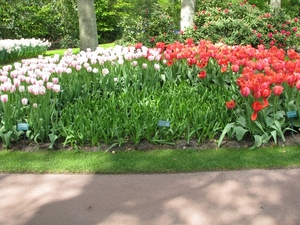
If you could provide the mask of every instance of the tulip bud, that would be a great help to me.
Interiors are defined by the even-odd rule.
[[[241,94],[245,97],[249,96],[250,92],[251,92],[249,87],[243,87],[241,90]]]

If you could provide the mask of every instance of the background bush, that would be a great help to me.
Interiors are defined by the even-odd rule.
[[[291,40],[292,35],[285,40],[285,36],[280,34],[282,24],[284,24],[295,17],[300,17],[300,4],[299,0],[290,0],[282,1],[282,10],[277,13],[273,13],[271,18],[260,18],[258,17],[272,11],[267,5],[270,0],[249,0],[247,4],[239,5],[240,0],[226,0],[222,1],[212,0],[197,0],[197,12],[201,12],[205,9],[205,14],[196,15],[196,20],[197,32],[192,32],[193,36],[197,38],[210,38],[214,41],[221,41],[223,34],[225,36],[223,41],[229,44],[240,43],[249,43],[256,45],[263,41],[264,45],[270,43],[272,38],[277,41],[277,45],[285,43],[289,45],[293,44],[296,40]],[[95,4],[99,39],[99,43],[106,43],[118,40],[118,43],[127,44],[133,44],[137,42],[142,42],[147,45],[152,46],[154,42],[162,41],[170,43],[179,37],[173,33],[180,29],[180,0],[96,0]],[[49,40],[52,44],[51,48],[59,48],[78,47],[79,40],[78,23],[76,0],[26,0],[22,1],[6,0],[0,0],[0,39],[40,38]],[[291,33],[292,26],[296,24],[291,20],[291,24],[286,24],[285,30]],[[261,39],[251,32],[255,30],[263,36]],[[267,37],[270,32],[274,33],[277,29],[278,31],[271,39]],[[266,28],[270,23],[273,25],[272,29]],[[255,4],[258,7],[252,8],[251,4]],[[223,12],[228,8],[228,13]]]
[[[295,46],[299,46],[299,25],[298,18],[292,18],[286,13],[284,9],[275,10],[267,6],[259,8],[255,6],[244,2],[240,3],[217,3],[217,1],[209,1],[208,5],[198,4],[197,12],[195,18],[195,27],[188,29],[183,36],[183,39],[190,37],[192,37],[198,40],[203,39],[209,40],[215,43],[220,42],[231,45],[245,45],[250,44],[253,46],[263,44],[267,47],[276,46],[280,47]]]
[[[176,26],[174,19],[169,15],[157,4],[153,4],[151,8],[148,8],[147,4],[141,5],[135,18],[128,15],[122,19],[119,25],[122,32],[122,38],[116,42],[119,44],[127,45],[130,44],[134,44],[141,41],[144,45],[154,47],[156,42],[163,42],[170,43],[176,40],[178,36],[175,31],[178,30],[178,26]]]
[[[79,35],[78,28],[78,23],[75,0],[61,0],[57,1],[45,0],[26,0],[22,1],[4,0],[0,0],[1,7],[0,12],[0,38],[5,39],[37,38],[49,40],[52,44],[52,48],[67,47],[78,46],[78,39]]]

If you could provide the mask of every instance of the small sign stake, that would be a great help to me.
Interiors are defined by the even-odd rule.
[[[286,114],[290,121],[291,125],[292,133],[292,137],[294,138],[293,126],[292,119],[297,117],[297,112],[295,111],[289,111],[287,112],[286,113]]]
[[[297,116],[297,112],[295,111],[289,111],[286,113],[288,118],[291,119],[292,118],[296,118]]]
[[[163,128],[170,128],[170,122],[168,121],[161,120],[159,121],[158,122],[158,127],[160,128],[161,132],[161,139],[163,139],[163,130],[162,132]]]
[[[158,122],[158,126],[161,127],[170,127],[170,122],[169,121],[165,121],[161,120]]]
[[[17,130],[20,131],[27,131],[29,127],[30,126],[26,123],[18,123],[16,127]]]

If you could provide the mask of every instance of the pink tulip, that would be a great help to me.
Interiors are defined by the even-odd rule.
[[[53,83],[51,82],[47,82],[46,87],[48,89],[52,89],[53,85]]]
[[[46,89],[45,86],[39,86],[38,89],[38,94],[43,95],[46,93]]]
[[[59,79],[57,78],[52,78],[52,80],[53,84],[57,84],[59,81]]]
[[[80,66],[82,65],[76,65],[75,69],[78,71],[80,71],[82,67]]]
[[[6,94],[4,94],[0,96],[0,98],[1,102],[6,103],[8,100],[8,95]]]
[[[57,93],[60,92],[60,85],[56,84],[54,84],[52,88],[53,91]]]
[[[21,85],[20,85],[18,89],[20,93],[21,92],[25,92],[25,86]]]
[[[103,68],[102,71],[103,76],[106,76],[109,72],[110,71],[106,68]]]
[[[66,71],[67,74],[71,74],[72,73],[72,69],[71,68],[67,68]]]
[[[1,85],[1,90],[5,92],[7,92],[11,90],[12,84],[8,81],[4,83]]]
[[[16,91],[16,86],[12,85],[10,91],[10,93],[12,93]]]
[[[28,103],[28,99],[26,98],[22,98],[21,101],[22,105],[27,105]]]
[[[158,64],[154,64],[154,66],[155,70],[159,70],[160,69],[160,65]]]
[[[4,75],[0,76],[0,82],[3,83],[7,81],[8,79],[8,77],[6,76],[2,76]]]
[[[133,65],[131,66],[137,66],[138,64],[138,62],[137,61],[133,61],[131,64]]]
[[[25,82],[28,84],[30,84],[31,78],[29,77],[25,77]]]
[[[118,64],[121,65],[125,64],[124,63],[124,60],[121,58],[118,59]]]

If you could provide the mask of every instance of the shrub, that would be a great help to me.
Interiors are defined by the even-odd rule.
[[[0,40],[0,62],[1,64],[6,62],[13,61],[20,59],[28,58],[33,57],[37,57],[38,55],[42,55],[46,53],[47,49],[52,45],[47,41],[43,41],[39,39],[27,39],[13,40],[8,39],[4,40]]]
[[[219,4],[217,8],[215,1],[210,1],[210,7],[205,9],[200,7],[195,17],[195,27],[186,30],[183,39],[190,37],[200,40],[203,39],[209,40],[215,43],[220,42],[231,45],[245,45],[249,44],[253,46],[258,46],[259,44],[263,44],[267,47],[276,46],[280,47],[295,46],[299,46],[300,40],[299,25],[298,18],[291,18],[282,10],[276,10],[266,7],[262,10],[253,5],[248,4],[246,1],[239,3]]]
[[[75,0],[64,0],[60,1],[38,0],[39,1],[29,0],[16,2],[11,0],[0,0],[1,7],[0,12],[0,39],[8,39],[35,38],[46,39],[54,43],[52,47],[75,47],[79,39],[77,11],[76,13]]]
[[[155,42],[161,42],[170,43],[175,41],[179,37],[176,33],[177,27],[171,17],[161,9],[158,5],[154,5],[151,12],[146,8],[141,14],[134,18],[130,17],[125,17],[119,24],[122,31],[122,35],[121,39],[116,43],[126,45],[134,44],[140,42],[149,47],[155,46]]]

